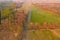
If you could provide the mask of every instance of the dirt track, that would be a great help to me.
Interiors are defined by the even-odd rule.
[[[50,30],[54,35],[60,38],[60,33],[56,31],[60,31],[60,29],[56,29],[54,30]]]

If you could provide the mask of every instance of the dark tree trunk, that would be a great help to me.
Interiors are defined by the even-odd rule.
[[[1,9],[0,11],[0,25],[1,23]]]

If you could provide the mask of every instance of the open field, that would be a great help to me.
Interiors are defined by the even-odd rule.
[[[51,12],[42,10],[43,9],[39,9],[35,6],[32,6],[31,11],[32,9],[31,14],[31,22],[34,23],[40,23],[40,25],[44,25],[48,27],[52,27],[52,29],[55,25],[56,28],[60,28],[60,16],[57,15]]]

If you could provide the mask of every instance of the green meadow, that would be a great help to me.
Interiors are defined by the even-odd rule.
[[[34,6],[32,6],[31,9],[31,22],[35,22],[33,23],[37,22],[44,23],[44,22],[51,23],[51,22],[56,23],[60,23],[60,16],[56,15],[55,14],[51,12],[45,11]]]

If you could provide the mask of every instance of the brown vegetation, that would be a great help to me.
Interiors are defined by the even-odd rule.
[[[58,23],[45,23],[47,22],[40,24],[42,23],[30,23],[28,27],[28,30],[35,30],[46,29],[60,29],[60,24]]]
[[[21,11],[21,10],[15,14],[15,17],[14,17],[13,18],[10,16],[10,18],[9,17],[3,20],[2,20],[2,24],[0,25],[0,32],[1,32],[0,35],[2,35],[1,37],[3,38],[0,38],[0,39],[2,39],[2,40],[17,40],[20,39],[22,35],[21,35],[23,31],[23,29],[26,21],[26,15],[24,14],[24,11]],[[1,34],[2,33],[2,34]],[[5,34],[6,33],[6,34]],[[5,36],[4,36],[5,35]],[[8,37],[7,37],[8,36]],[[20,38],[19,37],[20,37]]]

